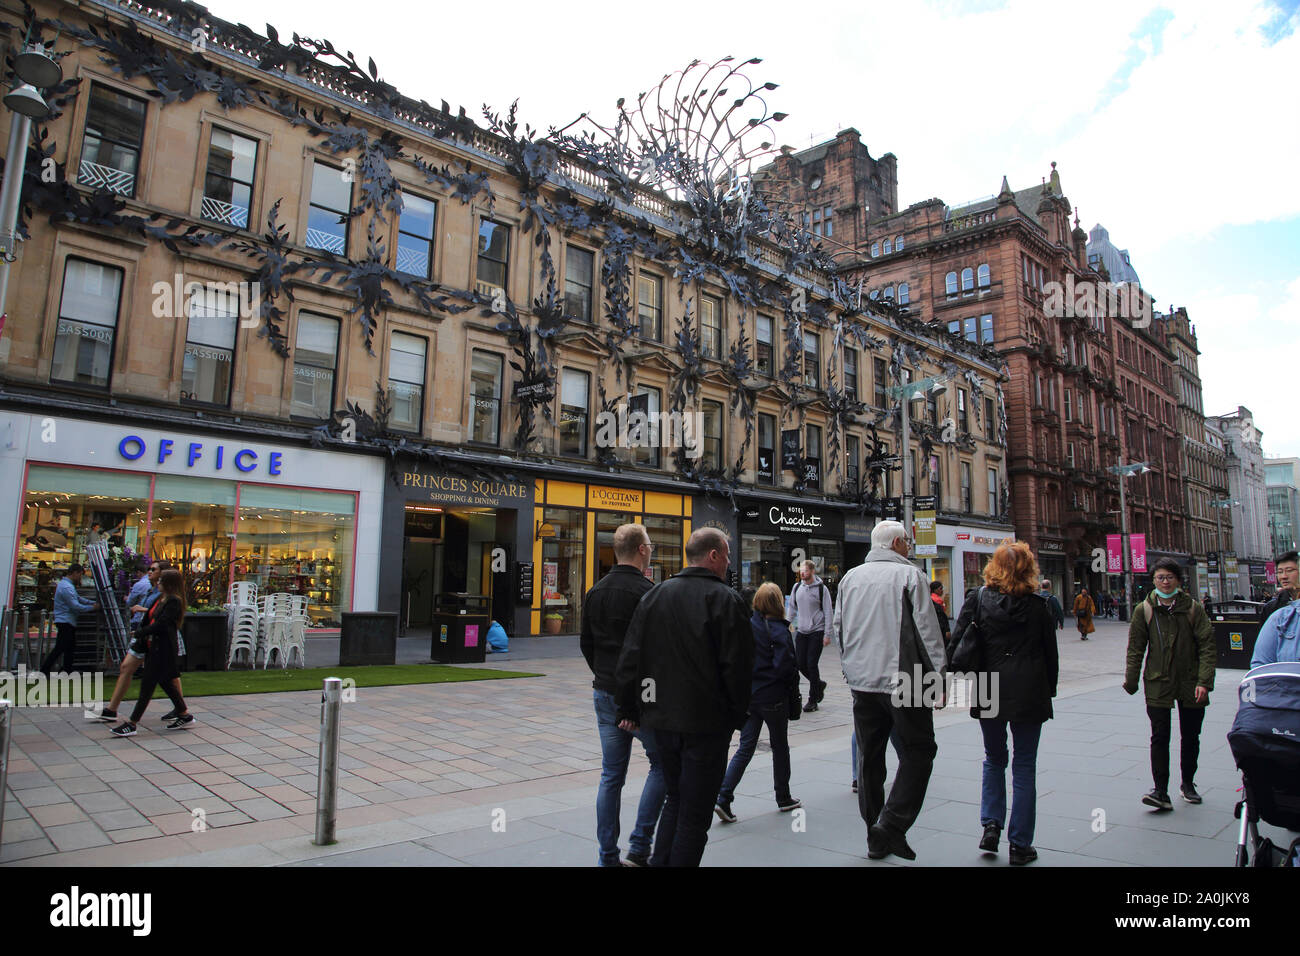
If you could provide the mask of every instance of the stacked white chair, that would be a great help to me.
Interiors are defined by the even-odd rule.
[[[229,649],[227,665],[228,669],[242,655],[243,659],[240,663],[246,662],[249,666],[255,666],[259,645],[259,618],[257,602],[257,583],[249,581],[232,583],[230,593],[230,601],[226,606],[228,619]]]
[[[292,640],[292,630],[293,596],[282,591],[264,596],[262,600],[261,629],[261,637],[258,650],[264,669],[268,668],[274,656],[278,667],[286,667],[286,655]]]
[[[307,611],[308,601],[306,596],[294,595],[291,600],[289,635],[285,650],[284,659],[286,668],[293,664],[295,651],[297,654],[297,667],[305,667],[305,632],[310,623]]]

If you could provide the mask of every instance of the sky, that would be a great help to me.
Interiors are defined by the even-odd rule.
[[[1295,362],[1284,345],[1300,326],[1300,0],[1151,2],[1147,0],[1092,0],[1087,4],[1024,0],[825,2],[810,6],[767,0],[721,5],[671,0],[648,4],[567,3],[417,4],[395,0],[370,0],[363,7],[304,0],[207,0],[212,14],[263,31],[268,17],[281,34],[324,38],[378,64],[381,78],[435,105],[444,100],[477,118],[484,104],[501,111],[518,98],[520,117],[536,128],[563,127],[586,110],[599,119],[612,119],[619,96],[629,100],[694,59],[763,57],[748,76],[780,85],[766,96],[769,108],[790,114],[776,128],[780,143],[802,149],[853,126],[875,157],[891,151],[898,159],[900,207],[935,196],[952,206],[996,193],[1005,174],[1015,189],[1041,182],[1054,162],[1085,231],[1100,222],[1130,258],[1158,310],[1186,306],[1198,334],[1205,413],[1223,414],[1245,405],[1262,431],[1266,456],[1300,456],[1300,417],[1295,412]]]

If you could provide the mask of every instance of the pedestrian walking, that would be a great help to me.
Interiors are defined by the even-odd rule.
[[[1072,609],[1076,617],[1076,625],[1080,633],[1080,640],[1089,640],[1087,635],[1095,631],[1095,625],[1092,618],[1096,612],[1096,608],[1092,598],[1083,585],[1079,585],[1077,594],[1073,602]]]
[[[831,638],[829,630],[833,620],[833,601],[828,587],[817,574],[814,562],[805,559],[800,569],[800,579],[791,591],[790,602],[795,614],[795,651],[798,670],[807,679],[809,686],[809,698],[803,709],[806,713],[817,711],[828,683],[821,680],[818,665],[823,648],[829,645]]]
[[[940,628],[941,635],[946,652],[951,649],[951,632],[950,619],[945,604],[944,586],[942,582],[936,580],[930,582],[930,594]]]
[[[1044,599],[1048,605],[1049,611],[1057,629],[1064,629],[1065,617],[1062,606],[1051,590],[1051,579],[1042,578],[1039,583],[1038,595]]]
[[[795,660],[795,647],[783,614],[784,604],[779,587],[774,582],[766,582],[756,591],[750,624],[754,645],[754,664],[748,715],[742,728],[739,745],[728,766],[713,810],[723,823],[734,823],[737,819],[731,808],[736,788],[753,756],[762,726],[767,726],[772,753],[774,789],[778,811],[789,812],[802,805],[790,792],[791,762],[787,734],[790,699],[798,678]]]
[[[978,670],[990,674],[986,687],[995,688],[993,700],[975,702],[970,715],[979,721],[985,749],[982,778],[980,816],[983,834],[978,847],[988,853],[996,853],[1007,815],[1006,773],[1008,762],[1007,732],[1009,728],[1015,753],[1011,759],[1012,795],[1009,832],[1009,863],[1020,866],[1038,859],[1033,844],[1036,819],[1036,757],[1043,723],[1053,717],[1052,699],[1056,694],[1059,669],[1056,613],[1041,592],[1033,592],[1040,573],[1034,556],[1025,542],[999,545],[984,571],[985,587],[963,609],[955,629],[958,641],[974,621],[978,621]]]
[[[1124,689],[1129,695],[1136,694],[1141,671],[1151,729],[1151,765],[1154,788],[1141,799],[1144,804],[1163,810],[1174,809],[1168,794],[1172,710],[1177,704],[1181,743],[1182,797],[1191,805],[1203,802],[1194,785],[1199,753],[1199,736],[1215,675],[1216,651],[1211,625],[1203,607],[1181,589],[1182,571],[1176,561],[1167,558],[1157,561],[1153,569],[1153,590],[1134,611],[1130,626]]]
[[[653,836],[665,799],[664,779],[653,731],[645,728],[630,732],[618,726],[615,672],[631,619],[641,598],[654,586],[644,575],[654,549],[644,525],[632,523],[617,527],[612,538],[616,565],[585,594],[579,645],[593,674],[593,700],[602,756],[602,771],[596,801],[598,864],[602,866],[620,866],[619,838],[621,798],[634,738],[640,741],[651,766],[638,805],[636,823],[629,839],[629,849],[624,866],[649,866]]]
[[[41,664],[41,671],[49,675],[55,662],[62,658],[63,667],[61,672],[73,671],[76,640],[76,628],[79,614],[98,609],[100,605],[96,602],[82,600],[76,592],[81,585],[84,569],[80,563],[72,563],[57,585],[54,593],[53,612],[57,635],[55,645]]]
[[[859,810],[868,828],[868,858],[879,859],[892,853],[908,860],[916,857],[905,838],[923,803],[936,752],[933,713],[922,693],[923,675],[932,674],[942,682],[946,669],[945,649],[924,574],[908,560],[910,542],[900,521],[880,521],[872,531],[870,551],[862,564],[849,570],[841,581],[833,625],[838,638],[844,675],[852,692],[855,734],[859,749]],[[896,776],[887,800],[884,794],[886,744],[895,728],[901,745]],[[942,693],[936,703],[943,706]]]
[[[667,792],[650,863],[655,866],[699,866],[723,777],[732,733],[743,726],[749,709],[755,641],[742,598],[725,583],[730,556],[729,540],[721,531],[706,527],[695,530],[684,547],[688,566],[643,596],[633,615],[616,669],[619,726],[630,733],[643,726],[654,731]]]
[[[119,737],[134,736],[156,688],[160,684],[172,702],[175,716],[167,725],[167,729],[178,729],[190,726],[195,721],[177,687],[178,670],[179,630],[184,618],[183,578],[179,570],[167,569],[159,575],[160,595],[145,614],[142,626],[135,636],[135,641],[145,643],[145,659],[143,676],[138,698],[130,718],[112,729],[111,733]]]
[[[1300,595],[1300,555],[1295,551],[1289,551],[1277,557],[1275,563],[1278,590],[1276,594],[1260,608],[1258,619],[1261,624],[1265,624],[1273,613],[1288,605]]]

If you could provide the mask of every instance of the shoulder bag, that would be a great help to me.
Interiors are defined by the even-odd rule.
[[[975,598],[976,605],[974,614],[971,621],[963,632],[951,656],[950,669],[954,671],[978,671],[983,663],[984,637],[980,620],[980,607],[985,587],[981,586]]]

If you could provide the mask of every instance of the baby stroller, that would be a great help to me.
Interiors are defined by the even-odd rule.
[[[1286,850],[1259,836],[1258,821],[1293,831],[1300,831],[1300,662],[1283,662],[1260,666],[1249,671],[1239,686],[1239,709],[1227,738],[1238,768],[1243,773],[1243,798],[1236,806],[1235,816],[1241,820],[1235,866],[1295,866],[1300,847],[1299,837]]]

